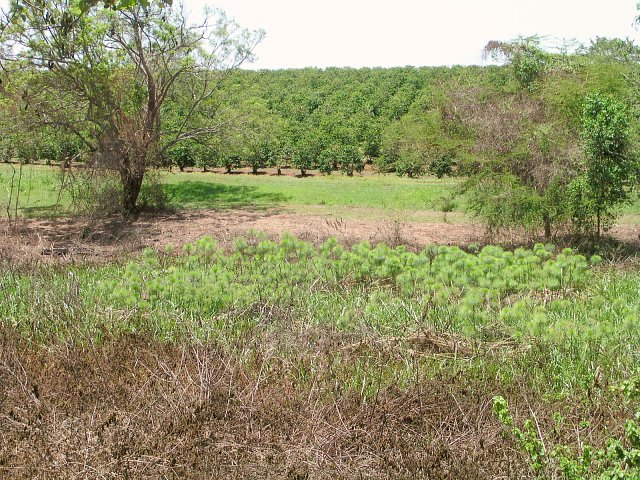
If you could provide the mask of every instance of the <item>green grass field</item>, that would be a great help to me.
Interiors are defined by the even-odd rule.
[[[400,214],[408,221],[427,222],[440,220],[443,200],[454,192],[460,181],[456,179],[438,179],[431,177],[416,179],[403,178],[393,175],[373,175],[349,177],[336,174],[329,176],[313,176],[302,178],[283,176],[238,174],[226,175],[213,173],[159,172],[170,207],[177,209],[222,209],[245,208],[261,210],[282,206],[298,214],[337,215],[343,218],[360,218],[363,214],[372,219],[381,219]],[[6,218],[8,205],[13,216],[18,199],[18,214],[29,217],[53,217],[70,213],[70,196],[66,193],[60,193],[61,173],[59,169],[42,166],[24,166],[21,179],[18,167],[0,163],[0,215]],[[639,223],[640,201],[636,200],[633,204],[623,207],[620,222],[634,224]],[[464,198],[457,198],[454,204],[454,213],[450,219],[455,222],[466,221],[470,218],[464,214]]]
[[[218,209],[241,208],[264,209],[281,206],[286,206],[302,213],[308,213],[310,207],[320,207],[326,212],[334,208],[357,207],[388,211],[408,210],[415,211],[425,210],[436,211],[440,209],[441,199],[452,191],[459,182],[450,179],[440,180],[432,178],[412,179],[402,178],[392,175],[349,177],[339,175],[298,178],[286,176],[252,175],[243,174],[227,175],[208,173],[175,173],[159,172],[160,176],[171,207],[179,209]],[[0,207],[6,217],[6,209],[12,189],[11,204],[15,209],[17,185],[20,180],[20,192],[18,200],[18,212],[26,216],[54,216],[67,211],[70,200],[67,194],[59,194],[61,175],[58,169],[41,166],[24,166],[21,181],[17,167],[0,163]]]
[[[441,198],[452,190],[458,182],[454,180],[439,180],[431,178],[413,179],[402,178],[392,175],[349,177],[339,175],[298,178],[286,176],[248,175],[222,175],[206,173],[174,173],[162,177],[171,203],[177,206],[189,208],[221,208],[245,206],[263,208],[278,205],[290,205],[295,207],[314,206],[342,207],[346,206],[372,208],[388,210],[437,210]]]

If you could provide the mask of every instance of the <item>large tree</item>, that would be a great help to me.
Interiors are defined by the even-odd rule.
[[[52,125],[68,130],[78,136],[90,152],[93,164],[117,173],[122,184],[122,207],[127,212],[135,212],[145,173],[159,162],[165,151],[182,141],[212,135],[219,127],[219,123],[212,119],[211,103],[225,74],[251,58],[253,49],[264,33],[242,29],[218,10],[205,10],[198,24],[191,24],[183,6],[155,3],[145,6],[136,4],[116,10],[99,7],[82,8],[82,2],[75,0],[41,0],[30,2],[13,3],[5,18],[2,33],[2,59],[7,72],[28,67],[34,74],[13,83],[10,74],[4,92],[21,102],[33,127]],[[180,110],[180,118],[163,125],[168,104]]]

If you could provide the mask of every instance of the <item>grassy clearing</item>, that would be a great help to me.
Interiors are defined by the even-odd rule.
[[[388,175],[373,175],[350,177],[339,175],[298,178],[286,176],[249,175],[245,174],[227,175],[210,173],[160,172],[160,176],[171,207],[178,209],[222,209],[247,208],[258,210],[283,207],[294,213],[353,219],[362,219],[424,223],[442,222],[461,223],[473,221],[464,211],[464,198],[459,198],[452,204],[453,210],[445,215],[442,211],[443,198],[454,192],[460,180],[428,178],[411,179]],[[54,217],[70,213],[70,197],[65,193],[60,194],[61,171],[51,167],[24,165],[20,189],[18,214],[28,217]],[[13,215],[17,190],[17,177],[10,165],[0,164],[0,218],[6,217],[12,177],[14,184],[11,211]],[[640,221],[640,199],[622,208],[619,223],[637,225]]]
[[[288,205],[296,207],[313,206],[338,207],[359,207],[386,210],[437,210],[442,197],[451,191],[458,182],[453,180],[439,180],[434,178],[408,179],[391,175],[352,177],[338,175],[298,178],[281,176],[219,175],[196,173],[174,173],[163,178],[172,204],[189,208],[220,208],[240,206],[263,208],[276,205]]]
[[[438,211],[443,196],[447,195],[458,183],[454,180],[439,180],[432,178],[414,179],[401,178],[391,175],[380,176],[350,177],[338,175],[301,178],[282,176],[223,175],[210,173],[173,173],[159,172],[171,206],[180,209],[223,209],[242,208],[263,209],[286,206],[296,212],[305,213],[310,208],[318,207],[330,212],[336,211],[343,215],[345,210],[350,207],[367,208],[382,216],[387,212],[408,211]],[[20,190],[19,212],[26,216],[53,216],[64,212],[69,205],[69,198],[63,195],[59,200],[59,171],[47,167],[26,165],[23,169],[23,177]],[[0,164],[0,206],[5,216],[13,172],[10,166]],[[15,199],[15,187],[12,203]],[[60,204],[55,208],[58,199]]]

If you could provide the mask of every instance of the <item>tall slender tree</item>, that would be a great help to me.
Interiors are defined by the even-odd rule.
[[[600,236],[603,222],[611,217],[612,208],[618,204],[628,200],[631,190],[636,183],[637,163],[630,150],[629,129],[629,119],[625,105],[608,96],[597,94],[592,94],[586,98],[584,105],[582,134],[585,154],[585,171],[578,184],[583,185],[583,198],[587,203],[589,208],[583,211],[591,212],[595,219],[596,234]]]

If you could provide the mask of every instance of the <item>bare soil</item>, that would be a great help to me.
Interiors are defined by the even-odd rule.
[[[177,247],[207,235],[214,237],[223,245],[230,245],[233,239],[245,234],[251,229],[264,232],[271,238],[279,238],[285,231],[318,244],[332,236],[346,244],[352,244],[360,241],[383,242],[394,246],[404,244],[417,249],[429,243],[450,244],[466,244],[483,240],[483,229],[475,224],[422,223],[403,222],[396,220],[345,219],[318,215],[298,214],[280,210],[253,211],[236,209],[232,211],[199,210],[165,214],[144,214],[135,219],[125,219],[118,217],[98,219],[75,218],[71,219],[39,220],[22,219],[16,224],[0,223],[0,232],[4,231],[5,238],[0,249],[0,255],[10,256],[16,259],[35,259],[41,257],[112,258],[117,255],[134,252],[146,247],[161,248],[171,244]]]
[[[175,213],[143,214],[134,219],[115,217],[91,219],[77,218],[46,220],[21,219],[16,223],[0,222],[0,258],[25,261],[52,258],[94,260],[105,259],[110,260],[148,247],[160,249],[170,244],[179,247],[209,234],[225,246],[231,245],[233,239],[246,234],[251,230],[261,231],[271,238],[279,238],[285,231],[316,244],[334,236],[345,245],[365,240],[375,243],[383,242],[392,246],[404,245],[417,250],[428,244],[467,245],[474,243],[492,243],[511,244],[522,243],[521,236],[516,232],[510,235],[503,232],[499,238],[489,237],[481,225],[461,222],[449,223],[441,221],[419,222],[411,221],[405,222],[397,218],[384,219],[362,212],[361,218],[293,213],[284,209],[272,209],[261,211],[236,209],[223,211],[207,210],[180,211]],[[615,226],[608,234],[615,239],[631,245],[638,245],[640,225],[623,224]]]

